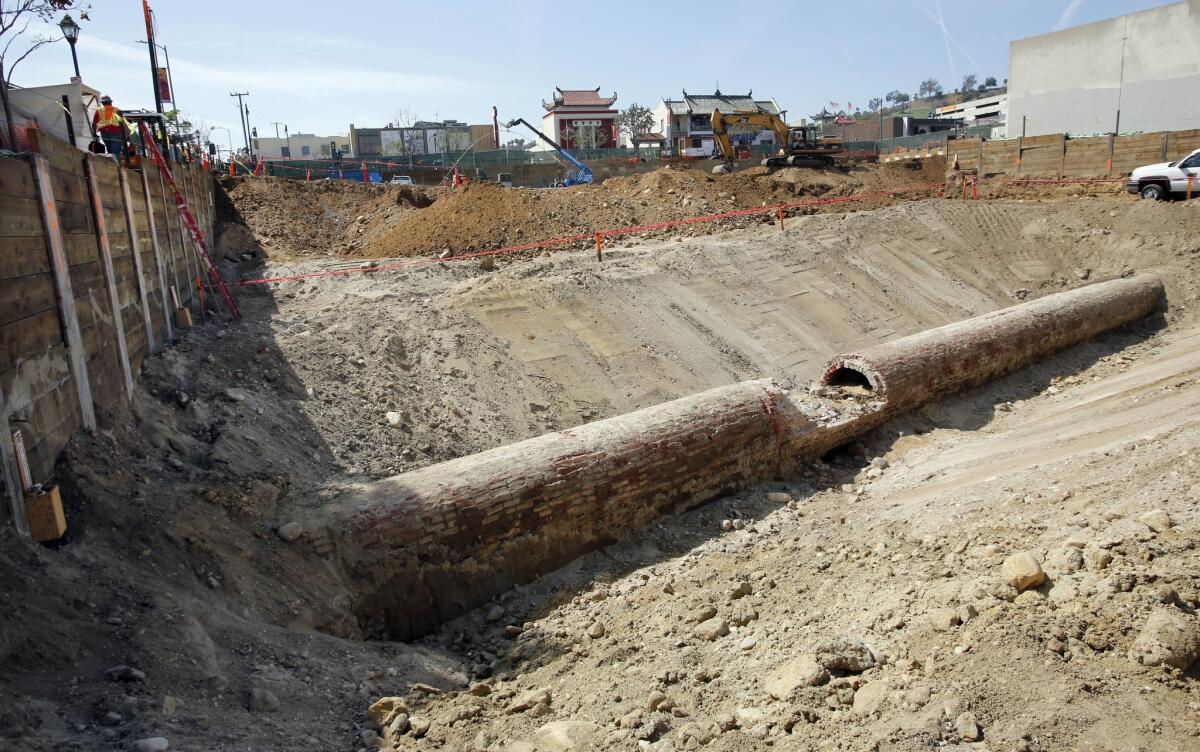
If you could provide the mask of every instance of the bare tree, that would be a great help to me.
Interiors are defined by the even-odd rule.
[[[392,121],[396,127],[401,128],[411,127],[420,119],[418,114],[413,111],[409,105],[404,105],[397,108],[391,115]]]
[[[82,20],[89,20],[88,11],[91,5],[82,5],[76,0],[0,0],[0,95],[10,143],[15,146],[16,140],[16,129],[10,103],[9,94],[13,72],[16,66],[36,50],[61,38],[43,35],[38,35],[29,39],[29,47],[19,54],[13,48],[14,42],[23,37],[33,22],[51,22],[57,12],[78,8]]]
[[[974,90],[977,82],[977,77],[974,73],[963,77],[961,92],[965,95]]]

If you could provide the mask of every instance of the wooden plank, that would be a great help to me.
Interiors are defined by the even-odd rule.
[[[61,330],[58,312],[56,308],[0,326],[0,373],[5,372],[16,365],[19,361],[44,352],[48,343],[61,342]]]
[[[0,280],[0,325],[11,323],[54,308],[55,304],[55,295],[53,282],[48,272],[14,279]]]
[[[154,207],[151,197],[147,172],[144,166],[141,174],[144,194],[147,206],[147,217],[157,273],[165,323],[166,336],[168,341],[174,341],[172,315],[174,311],[170,310],[163,256],[158,235],[154,213]]]
[[[0,236],[26,236],[40,234],[41,228],[39,202],[33,198],[6,197],[0,203]]]
[[[29,163],[21,159],[10,157],[0,157],[0,197],[28,197],[36,195],[36,189]]]
[[[118,174],[121,186],[122,199],[127,229],[130,241],[136,288],[140,303],[148,350],[152,352],[156,351],[156,347],[151,322],[151,317],[147,291],[148,282],[145,276],[142,264],[142,255],[141,246],[134,218],[134,208],[126,169],[120,169]]]
[[[106,214],[101,201],[100,189],[96,180],[96,162],[99,158],[92,155],[85,160],[85,167],[88,177],[102,265],[111,306],[111,312],[117,347],[118,360],[122,370],[127,398],[130,402],[133,398],[133,383],[122,315],[122,308],[117,289],[117,284],[109,238]]]
[[[0,237],[0,279],[9,279],[45,273],[50,270],[49,261],[46,251],[45,240],[40,228],[40,215],[39,218],[39,230],[36,235]]]
[[[18,534],[26,538],[30,536],[25,507],[23,484],[20,480],[11,438],[12,432],[9,420],[9,414],[3,390],[0,387],[0,462],[6,494],[9,500],[8,509],[10,520]]]
[[[33,163],[46,232],[58,301],[58,309],[66,336],[68,356],[79,402],[82,423],[90,432],[96,429],[96,417],[85,360],[83,345],[67,261],[63,245],[55,198],[50,187],[49,162],[43,154],[34,154]]]

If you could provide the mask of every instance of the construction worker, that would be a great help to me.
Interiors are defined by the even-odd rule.
[[[93,114],[93,126],[103,141],[109,154],[119,161],[124,149],[126,134],[125,129],[129,127],[128,122],[117,109],[113,106],[111,97],[105,94],[101,99],[101,107]]]

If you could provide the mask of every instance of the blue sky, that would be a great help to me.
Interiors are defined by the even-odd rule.
[[[345,134],[350,123],[363,127],[384,125],[402,107],[425,119],[455,118],[475,123],[489,122],[493,103],[503,119],[539,117],[555,86],[618,92],[618,107],[634,101],[651,106],[664,96],[709,92],[719,83],[721,91],[776,98],[792,119],[815,112],[830,101],[860,105],[895,88],[912,94],[922,79],[933,76],[950,90],[968,73],[1005,79],[1009,41],[1165,4],[1160,0],[885,0],[850,2],[730,2],[640,3],[454,2],[271,0],[155,0],[159,42],[169,47],[179,105],[193,120],[232,128],[235,146],[241,141],[233,91],[250,91],[251,117],[261,136],[274,134],[273,121],[286,123],[292,133]],[[85,24],[77,50],[85,83],[112,95],[120,107],[153,107],[145,45],[134,42],[145,37],[140,0],[92,0],[91,21]],[[18,67],[14,83],[29,86],[63,82],[71,73],[69,47],[62,43],[40,49]],[[216,132],[212,138],[225,145],[225,133]]]

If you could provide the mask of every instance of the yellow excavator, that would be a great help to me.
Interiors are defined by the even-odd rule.
[[[736,153],[729,136],[728,130],[730,126],[756,126],[760,129],[772,130],[781,148],[777,155],[763,160],[762,165],[771,168],[790,167],[829,167],[835,165],[835,158],[847,155],[842,140],[834,137],[818,137],[814,126],[789,127],[778,115],[757,111],[735,111],[727,114],[715,109],[710,119],[714,138],[725,161],[712,170],[716,175],[731,172]]]

